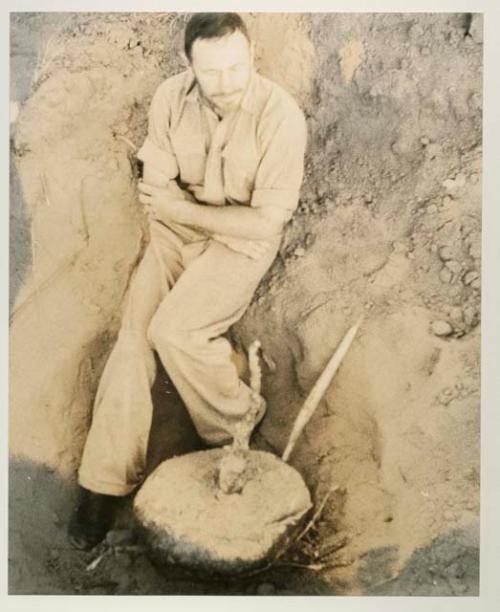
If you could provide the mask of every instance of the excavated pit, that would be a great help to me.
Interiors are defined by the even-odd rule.
[[[263,391],[270,409],[255,437],[254,447],[280,455],[302,401],[347,328],[364,314],[364,325],[290,460],[304,478],[317,505],[333,484],[339,487],[288,568],[271,570],[265,579],[236,583],[196,581],[158,574],[141,552],[127,551],[105,558],[92,572],[85,569],[99,552],[84,554],[70,550],[63,533],[72,507],[76,471],[91,417],[91,405],[102,368],[115,339],[126,292],[147,239],[143,214],[138,204],[132,147],[144,139],[149,101],[160,80],[183,69],[178,51],[186,16],[181,14],[65,14],[14,14],[11,22],[13,99],[13,173],[11,242],[13,286],[17,288],[10,331],[10,540],[9,587],[11,593],[224,593],[477,595],[478,589],[479,454],[482,64],[482,19],[476,14],[251,14],[249,20],[257,39],[257,68],[292,92],[306,113],[309,135],[305,177],[299,209],[286,231],[279,257],[260,286],[248,311],[230,334],[241,349],[258,337],[264,352]],[[169,455],[199,448],[200,443],[165,375],[160,372],[155,388],[155,412],[150,453],[150,471]],[[303,568],[329,547],[337,550],[315,572]],[[31,87],[21,86],[23,62],[30,52]],[[125,510],[117,527],[132,528]]]

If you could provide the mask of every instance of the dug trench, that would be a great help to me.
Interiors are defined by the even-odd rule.
[[[311,531],[277,566],[258,576],[231,581],[200,580],[171,567],[166,574],[154,566],[135,539],[127,499],[115,529],[101,549],[84,554],[70,549],[64,533],[74,500],[75,480],[98,380],[117,333],[124,299],[148,235],[137,198],[133,150],[144,139],[149,101],[160,80],[183,69],[178,53],[186,16],[181,14],[16,14],[12,15],[13,151],[11,218],[12,285],[15,291],[10,332],[10,436],[9,589],[11,593],[148,594],[327,594],[474,595],[478,593],[481,156],[482,22],[477,14],[249,14],[248,21],[257,41],[256,62],[260,71],[290,90],[306,113],[309,134],[305,178],[298,210],[286,230],[280,253],[243,318],[230,332],[234,345],[244,351],[257,337],[263,346],[263,391],[270,409],[254,438],[255,448],[281,454],[297,413],[311,387],[348,327],[363,315],[363,324],[347,357],[289,460],[310,487],[316,509],[334,487]],[[160,369],[154,389],[155,412],[150,445],[149,470],[170,455],[200,449],[200,441],[164,372]]]

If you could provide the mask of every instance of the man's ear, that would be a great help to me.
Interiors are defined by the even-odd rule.
[[[181,63],[185,66],[183,67],[188,68],[192,65],[191,64],[189,60],[184,51],[181,51],[180,53]]]

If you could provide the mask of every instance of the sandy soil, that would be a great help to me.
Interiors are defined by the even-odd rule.
[[[295,416],[308,391],[348,327],[362,314],[365,320],[355,343],[290,460],[312,490],[316,506],[333,484],[339,485],[315,526],[283,566],[248,581],[203,583],[172,569],[167,575],[153,567],[135,540],[127,501],[116,533],[104,547],[87,555],[70,550],[63,533],[73,500],[75,474],[88,426],[93,394],[119,325],[120,311],[133,271],[145,245],[144,219],[137,205],[132,145],[144,139],[147,107],[158,82],[182,68],[178,52],[184,15],[64,15],[52,22],[19,16],[13,20],[14,50],[27,47],[40,52],[28,98],[22,103],[16,124],[14,151],[27,213],[18,205],[11,246],[24,262],[15,278],[23,280],[13,308],[11,334],[10,450],[11,454],[10,591],[18,593],[277,593],[477,594],[478,588],[481,121],[482,24],[479,17],[462,14],[421,15],[253,15],[249,22],[258,39],[258,68],[292,92],[305,110],[310,131],[306,173],[299,209],[286,231],[281,251],[244,318],[231,331],[236,346],[247,347],[257,337],[265,349],[263,389],[270,408],[255,438],[256,447],[279,453],[284,447]],[[157,380],[155,425],[151,440],[151,469],[167,456],[201,446],[163,372]],[[50,36],[30,39],[46,22]],[[85,569],[103,551],[105,557],[92,569]]]

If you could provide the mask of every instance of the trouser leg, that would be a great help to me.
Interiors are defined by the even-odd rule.
[[[232,350],[228,341],[221,336],[230,326],[241,317],[250,302],[260,280],[274,259],[279,244],[276,240],[267,254],[256,261],[232,250],[218,242],[212,240],[206,251],[193,262],[162,301],[149,327],[149,337],[169,375],[181,396],[201,437],[211,444],[220,444],[231,440],[233,429],[249,408],[250,388],[240,380],[231,355]]]
[[[132,282],[118,338],[104,369],[95,400],[92,423],[87,439],[79,472],[79,484],[97,493],[112,495],[124,495],[129,493],[141,480],[145,468],[147,445],[153,410],[150,390],[154,381],[156,370],[153,351],[147,337],[147,330],[154,313],[169,287],[173,285],[183,270],[180,253],[183,244],[173,235],[164,232],[160,240],[156,238],[155,249],[151,243],[148,247]]]

